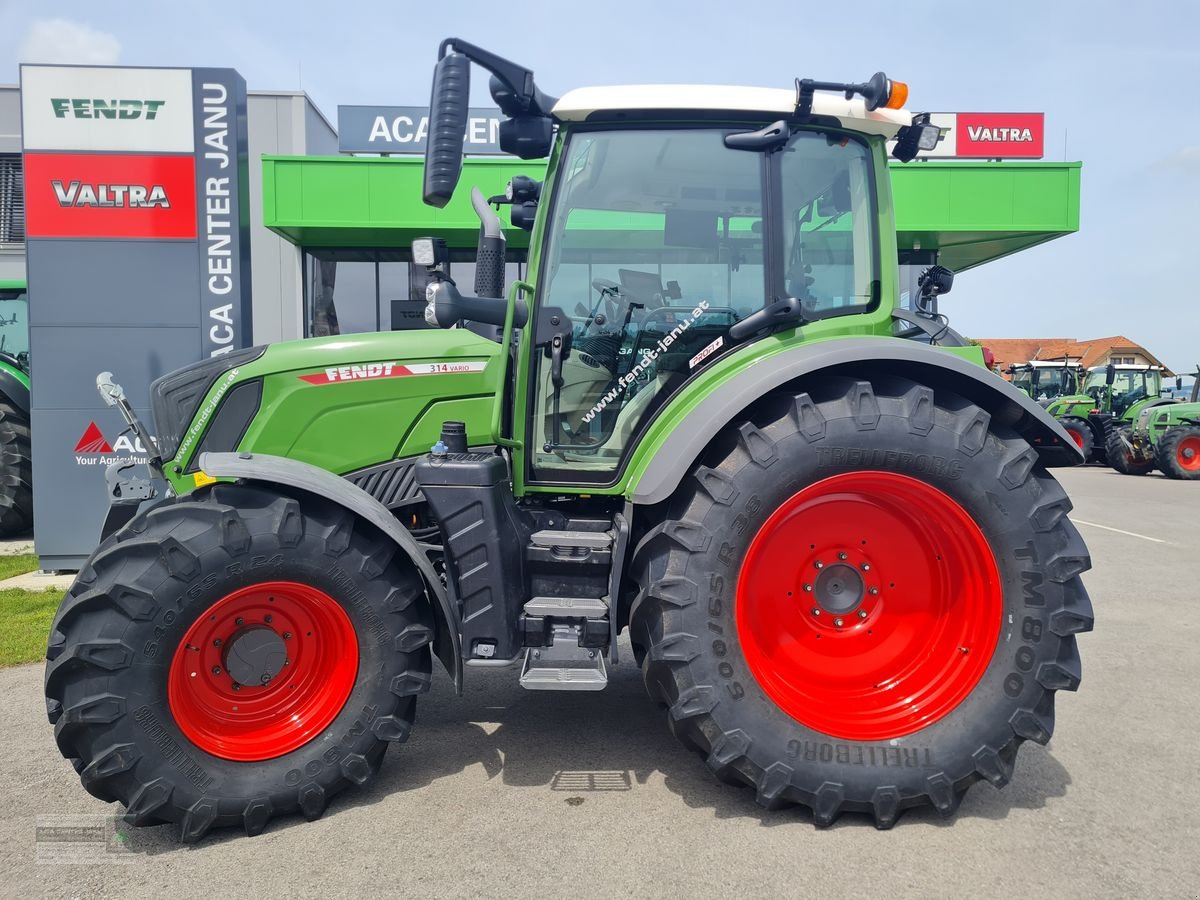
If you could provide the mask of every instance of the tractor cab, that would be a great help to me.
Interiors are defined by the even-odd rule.
[[[1097,366],[1089,369],[1084,383],[1083,392],[1093,398],[1098,406],[1120,418],[1134,405],[1144,400],[1159,397],[1162,384],[1162,366],[1140,366],[1123,364],[1121,365]]]
[[[27,288],[23,282],[12,282],[0,281],[0,360],[27,374],[30,370],[28,312],[29,307]]]
[[[1025,363],[1012,365],[1008,371],[1013,384],[1033,399],[1045,405],[1059,397],[1073,395],[1079,392],[1079,385],[1082,369],[1076,363],[1032,360]]]

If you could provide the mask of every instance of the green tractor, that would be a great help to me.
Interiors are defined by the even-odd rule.
[[[31,438],[30,423],[30,366],[27,289],[24,281],[0,280],[0,538],[26,533],[32,528],[33,518]]]
[[[1147,408],[1174,402],[1161,396],[1162,367],[1111,363],[1088,369],[1081,391],[1077,394],[1059,397],[1047,406],[1047,412],[1056,418],[1082,452],[1085,460],[1108,464],[1107,447],[1111,430],[1131,423]]]
[[[1107,455],[1110,465],[1120,473],[1136,475],[1147,474],[1156,467],[1167,477],[1184,480],[1200,480],[1200,367],[1198,367],[1189,398],[1179,401],[1144,407],[1133,422],[1111,429],[1108,439]],[[1182,377],[1176,377],[1176,395],[1182,391]]]
[[[1008,370],[1012,384],[1043,406],[1047,406],[1053,401],[1059,398],[1078,394],[1082,369],[1076,364],[1065,362],[1032,360],[1025,363],[1011,365]]]
[[[226,825],[258,834],[275,815],[320,816],[335,793],[373,778],[388,745],[408,738],[436,656],[459,691],[467,675],[509,676],[527,690],[589,692],[604,689],[623,633],[672,730],[722,781],[749,786],[763,807],[805,804],[820,827],[851,811],[886,829],[908,808],[930,806],[949,817],[973,782],[1008,783],[1020,743],[1051,739],[1056,691],[1076,689],[1081,675],[1075,635],[1093,627],[1082,575],[1091,561],[1050,467],[1078,464],[1079,448],[1043,408],[984,368],[982,354],[936,320],[897,310],[897,256],[886,146],[905,162],[936,141],[936,127],[900,108],[908,89],[880,73],[859,85],[799,80],[796,90],[653,86],[585,89],[547,97],[529,71],[459,39],[444,41],[434,73],[424,195],[434,207],[447,203],[459,179],[472,62],[490,71],[503,148],[524,158],[550,157],[545,184],[516,179],[505,197],[516,223],[532,223],[527,279],[503,291],[504,238],[498,217],[474,190],[481,231],[474,297],[447,277],[445,244],[416,240],[412,262],[427,274],[427,330],[323,338],[236,351],[163,376],[151,387],[155,443],[107,372],[97,386],[154,452],[149,479],[109,470],[112,505],[100,544],[68,593],[52,625],[44,690],[58,745],[95,797],[124,803],[130,824],[178,823],[185,841]],[[922,282],[930,298],[951,288],[950,271],[933,266]]]

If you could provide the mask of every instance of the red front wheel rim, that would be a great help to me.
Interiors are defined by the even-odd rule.
[[[1068,428],[1067,432],[1078,448],[1082,449],[1084,445],[1084,441],[1082,433],[1075,429]]]
[[[832,476],[802,489],[782,504],[756,534],[746,554],[736,593],[736,625],[742,652],[756,681],[771,700],[797,721],[821,733],[848,740],[871,741],[903,736],[935,723],[956,708],[978,685],[995,652],[1003,615],[1003,594],[995,558],[983,533],[968,513],[945,493],[919,479],[891,473],[866,471]]]
[[[173,657],[168,677],[168,700],[174,720],[187,738],[207,753],[229,760],[256,761],[280,757],[307,743],[328,727],[344,706],[355,684],[358,667],[358,645],[354,628],[345,610],[330,595],[310,586],[283,580],[252,585],[228,594],[208,608],[189,629]]]
[[[1177,464],[1184,470],[1189,471],[1200,471],[1200,437],[1188,436],[1179,442],[1176,453]]]

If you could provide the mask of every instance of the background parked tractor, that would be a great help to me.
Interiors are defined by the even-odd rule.
[[[424,187],[425,202],[443,207],[460,178],[472,62],[490,71],[501,147],[524,158],[551,157],[546,183],[509,191],[515,220],[532,225],[527,279],[503,293],[504,242],[498,219],[476,191],[481,230],[474,297],[448,278],[446,245],[431,237],[413,242],[412,261],[428,274],[426,320],[438,330],[338,336],[236,351],[166,375],[152,386],[155,441],[106,372],[97,387],[154,452],[150,469],[171,494],[110,469],[111,523],[56,615],[47,651],[46,699],[59,747],[96,797],[124,802],[130,823],[178,822],[187,841],[229,824],[258,834],[276,814],[320,815],[336,792],[371,780],[389,743],[407,739],[436,654],[459,689],[469,671],[501,668],[529,690],[603,690],[623,630],[672,731],[724,781],[749,786],[765,808],[804,803],[821,827],[852,811],[890,828],[906,808],[929,805],[949,817],[973,782],[1008,783],[1021,742],[1051,739],[1056,691],[1076,689],[1081,675],[1075,635],[1093,624],[1081,575],[1091,563],[1050,467],[1077,464],[1079,449],[1042,407],[985,368],[982,350],[954,337],[943,318],[895,309],[899,292],[887,149],[904,162],[937,143],[938,127],[902,109],[908,87],[879,73],[859,84],[799,80],[794,89],[675,86],[590,88],[550,98],[528,70],[458,39],[446,40],[434,73]],[[950,290],[950,271],[932,266],[921,282],[929,296]]]
[[[1032,360],[1024,363],[1014,364],[1008,370],[1012,384],[1043,406],[1048,406],[1050,402],[1061,397],[1075,395],[1080,391],[1080,380],[1084,374],[1081,366],[1075,364],[1052,361]]]
[[[1107,463],[1107,448],[1109,433],[1112,428],[1132,423],[1145,408],[1172,402],[1161,397],[1162,368],[1158,366],[1116,365],[1110,363],[1106,366],[1096,366],[1088,370],[1081,390],[1078,394],[1060,397],[1047,405],[1047,412],[1057,419],[1083,453],[1086,460]]]
[[[30,433],[30,366],[27,289],[24,281],[0,281],[0,536],[9,536],[26,532],[32,527],[33,517],[31,440]]]
[[[1157,466],[1167,477],[1185,480],[1200,480],[1200,366],[1198,366],[1189,396],[1179,401],[1144,407],[1133,422],[1114,427],[1109,434],[1108,457],[1111,466],[1124,474],[1146,474]],[[1176,394],[1182,394],[1184,380],[1180,376],[1176,381]]]

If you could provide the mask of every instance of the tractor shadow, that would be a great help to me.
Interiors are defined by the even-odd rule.
[[[514,788],[553,791],[570,805],[582,804],[590,792],[643,790],[653,777],[691,809],[707,810],[720,819],[742,819],[768,828],[797,823],[812,825],[812,815],[806,808],[795,806],[772,812],[757,806],[751,789],[721,783],[711,774],[700,757],[687,751],[668,731],[665,711],[647,697],[626,643],[621,664],[610,669],[609,687],[598,693],[529,692],[518,687],[516,669],[468,671],[464,697],[456,697],[447,677],[435,677],[434,690],[420,698],[413,736],[407,743],[389,749],[377,777],[366,788],[346,790],[332,800],[323,818],[336,818],[341,811],[383,802],[399,803],[406,792],[420,790],[448,778],[479,776],[468,771],[478,768],[486,779]],[[963,818],[1005,819],[1012,810],[1041,809],[1049,800],[1064,796],[1071,781],[1069,774],[1046,748],[1026,743],[1019,754],[1013,782],[1001,791],[983,782],[970,788],[956,817],[945,820],[929,808],[906,812],[897,827],[915,823],[946,827]],[[176,825],[128,830],[128,847],[149,856],[178,849]],[[245,839],[240,828],[213,832],[195,847],[208,848],[227,840]],[[277,833],[307,824],[299,815],[272,820],[265,833]],[[833,827],[872,827],[868,815],[847,813]],[[516,791],[510,802],[521,802]]]

